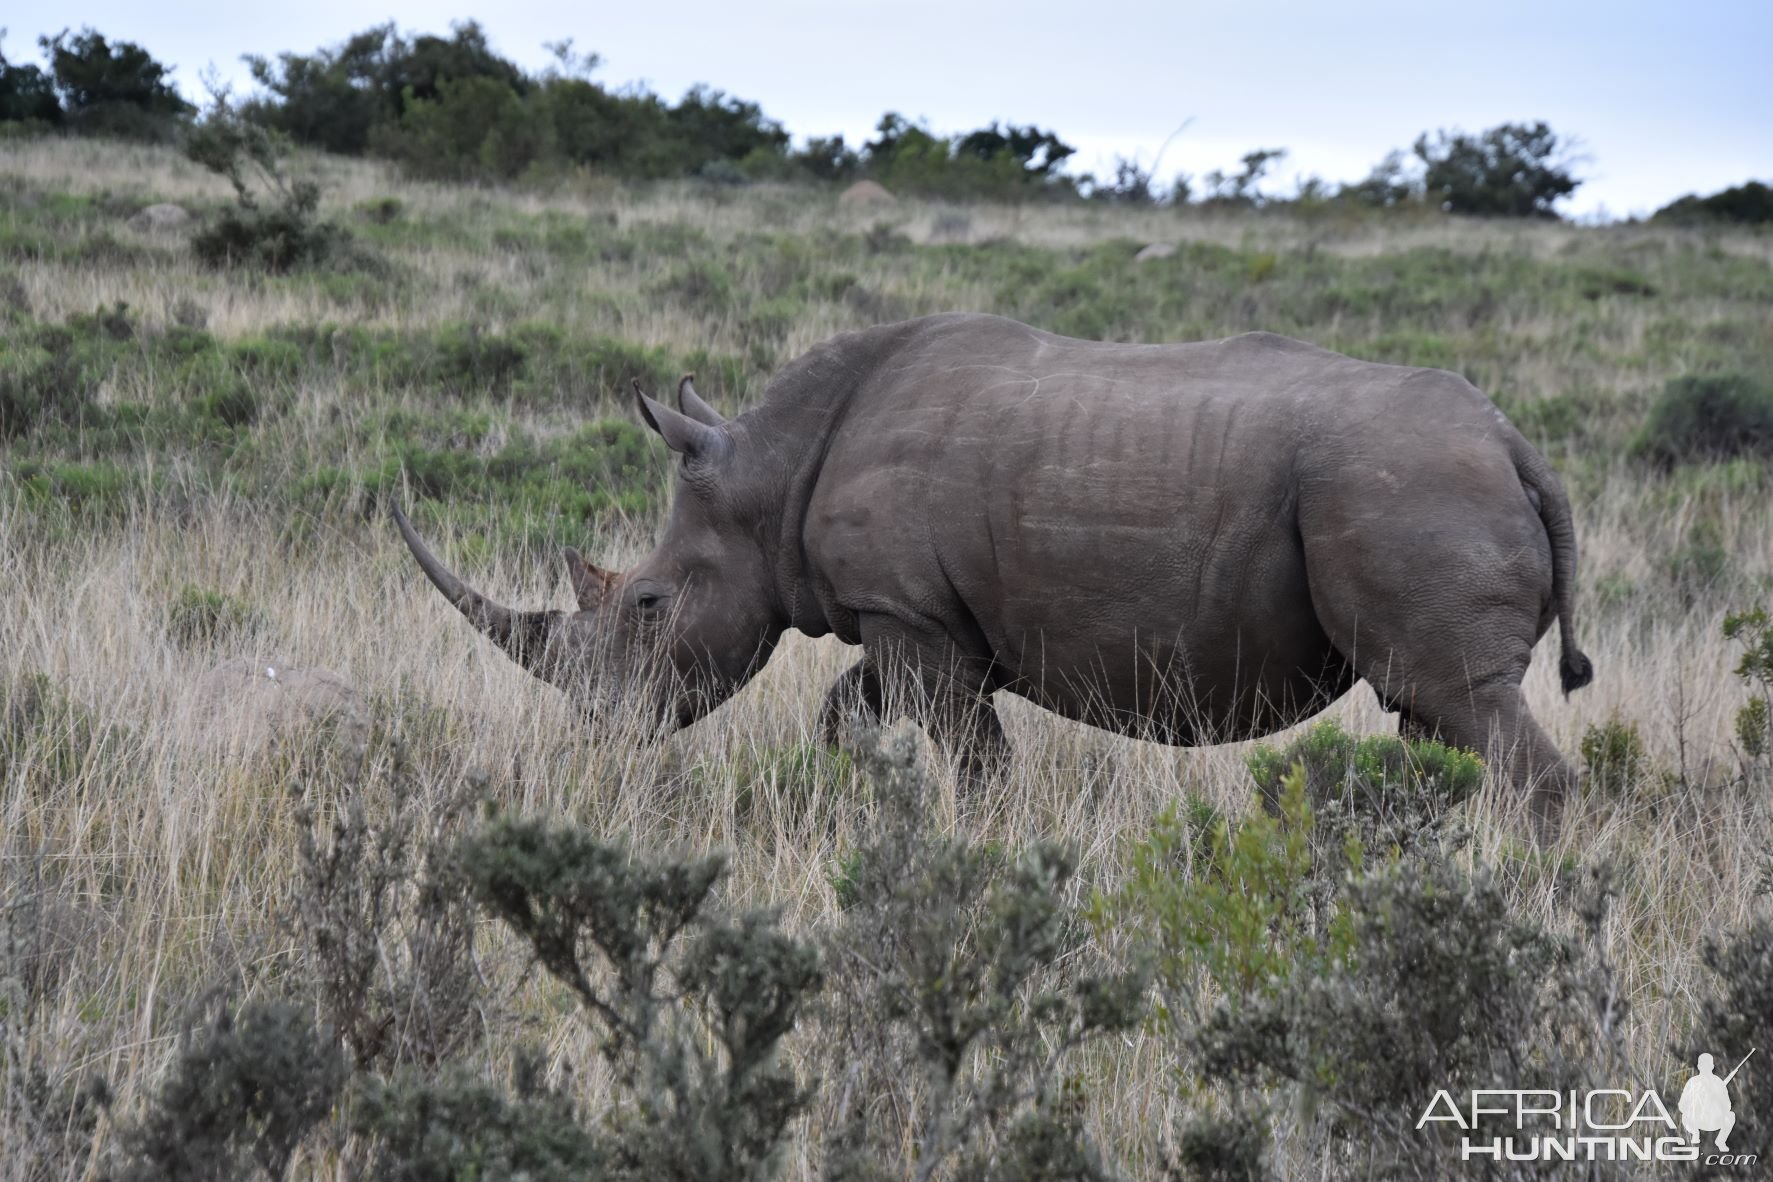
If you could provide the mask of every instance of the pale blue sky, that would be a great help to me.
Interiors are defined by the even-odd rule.
[[[596,78],[609,86],[640,80],[672,99],[699,80],[756,101],[798,136],[841,132],[858,143],[888,108],[928,120],[937,131],[966,130],[999,118],[1049,127],[1080,149],[1073,170],[1110,172],[1115,153],[1152,155],[1179,122],[1195,120],[1165,155],[1163,171],[1230,169],[1254,146],[1290,149],[1277,174],[1287,189],[1301,172],[1356,180],[1391,148],[1405,147],[1424,129],[1540,119],[1583,142],[1587,183],[1565,209],[1578,215],[1645,213],[1683,193],[1773,177],[1773,105],[1767,61],[1773,52],[1773,0],[1542,0],[1216,3],[1044,2],[622,0],[579,3],[382,0],[381,4],[325,0],[247,6],[233,0],[145,3],[140,0],[77,0],[8,15],[6,48],[14,59],[34,58],[37,35],[81,24],[140,44],[172,64],[188,97],[200,97],[199,74],[210,63],[246,86],[240,54],[315,49],[387,19],[409,31],[446,32],[451,21],[477,17],[501,53],[532,69],[548,62],[542,42],[567,37],[604,58]]]

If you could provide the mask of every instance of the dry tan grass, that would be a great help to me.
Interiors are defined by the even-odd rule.
[[[58,880],[67,950],[36,1051],[65,1074],[105,1073],[128,1109],[168,1063],[195,982],[228,977],[249,987],[292,951],[268,941],[266,918],[288,903],[295,881],[297,794],[284,790],[288,753],[207,745],[194,687],[215,654],[191,654],[167,639],[163,611],[179,585],[196,581],[250,599],[273,623],[250,654],[336,669],[368,695],[414,691],[455,713],[462,727],[457,765],[482,768],[509,807],[577,821],[646,846],[731,851],[734,901],[783,905],[788,927],[808,931],[832,915],[831,866],[856,833],[858,801],[820,798],[807,811],[767,784],[748,822],[734,808],[746,755],[809,742],[821,692],[851,656],[837,641],[791,638],[757,682],[711,718],[656,750],[586,733],[558,697],[475,636],[419,577],[391,527],[322,541],[313,565],[291,566],[279,551],[279,522],[244,506],[206,499],[187,518],[146,505],[125,526],[75,537],[41,537],[19,503],[0,504],[0,580],[13,602],[0,619],[0,680],[43,671],[93,715],[104,738],[77,773],[40,794],[17,767],[0,787],[10,882],[38,873]],[[1477,853],[1514,877],[1522,911],[1556,927],[1569,923],[1553,871],[1557,858],[1616,863],[1624,885],[1606,935],[1632,1007],[1631,1069],[1637,1080],[1662,1081],[1701,982],[1696,943],[1742,920],[1759,892],[1767,806],[1724,787],[1580,800],[1551,856],[1525,853],[1516,801],[1495,785],[1469,809]],[[1542,646],[1526,687],[1531,702],[1561,748],[1574,756],[1586,727],[1616,716],[1638,721],[1657,765],[1720,785],[1729,778],[1731,721],[1743,698],[1720,627],[1728,602],[1679,603],[1659,578],[1693,508],[1645,489],[1636,470],[1620,464],[1579,500],[1582,641],[1599,671],[1595,686],[1566,701],[1556,691],[1554,637]],[[935,824],[1013,844],[1058,836],[1083,850],[1084,879],[1110,885],[1158,811],[1188,791],[1237,813],[1252,807],[1242,745],[1185,751],[1114,738],[1010,700],[1002,706],[1019,758],[1010,783],[983,800],[943,799]],[[969,209],[969,234],[1054,244],[1183,238],[1362,254],[1424,246],[1553,256],[1598,232],[1567,227],[1388,226],[1035,208]],[[633,194],[593,186],[520,197],[397,183],[376,165],[327,161],[336,206],[391,192],[431,215],[473,217],[542,209],[695,225],[716,238],[768,225],[791,233],[864,228],[880,217],[927,241],[943,212],[910,203],[868,216],[767,192],[717,202],[683,189]],[[204,272],[171,251],[155,265],[108,272],[25,263],[18,274],[45,319],[124,299],[154,320],[188,297],[206,305],[221,336],[339,315],[313,288],[258,289]],[[644,261],[599,283],[628,297],[618,315],[576,310],[557,296],[559,276],[517,271],[483,253],[436,251],[401,259],[441,287],[440,294],[365,315],[369,324],[439,323],[466,314],[453,276],[466,270],[509,289],[527,313],[652,342],[682,344],[707,325],[648,302]],[[159,152],[106,145],[7,144],[0,167],[67,192],[126,191],[180,201],[224,197],[221,182]],[[1162,1043],[1139,1038],[1092,1056],[1092,1127],[1105,1142],[1145,1154],[1174,1105]],[[1745,570],[1773,571],[1773,516],[1749,494],[1720,494],[1712,507],[1733,560]],[[556,1062],[592,1063],[589,1033],[531,981],[518,1003]],[[477,578],[505,601],[563,603],[558,573],[496,568]],[[1329,713],[1360,733],[1389,730],[1393,723],[1362,685]],[[639,531],[590,547],[618,564],[646,547]],[[816,319],[792,327],[790,353],[845,325]],[[1654,590],[1622,604],[1596,593],[1611,575]],[[802,1128],[794,1176],[813,1177],[812,1134]],[[319,415],[337,391],[303,390],[301,413]],[[591,1070],[578,1083],[593,1104],[607,1083]],[[938,293],[950,305],[985,295],[961,288]],[[516,953],[489,928],[489,957]],[[683,769],[701,767],[700,791],[685,792]],[[1767,258],[1767,239],[1729,248]],[[906,291],[914,307],[936,302],[937,293]],[[1655,240],[1662,230],[1600,231]]]

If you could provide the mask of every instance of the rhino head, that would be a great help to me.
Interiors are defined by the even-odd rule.
[[[634,387],[644,420],[680,458],[672,508],[663,536],[651,554],[626,573],[599,569],[570,547],[563,552],[579,610],[517,611],[494,602],[465,584],[431,553],[397,505],[393,515],[405,541],[429,580],[466,618],[533,674],[566,692],[593,721],[615,711],[634,711],[646,725],[663,730],[689,725],[725,700],[764,665],[787,624],[775,594],[775,581],[756,491],[748,491],[743,430],[699,399],[688,376],[679,385],[679,410],[671,410]]]

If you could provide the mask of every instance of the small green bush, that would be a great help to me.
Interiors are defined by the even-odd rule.
[[[830,981],[825,1019],[832,1077],[849,1080],[828,1119],[827,1176],[837,1180],[932,1175],[949,1162],[959,1178],[1105,1178],[1065,1080],[1067,1059],[1097,1040],[1132,1028],[1143,1014],[1144,972],[1120,971],[1090,955],[1082,912],[1066,898],[1076,865],[1073,852],[1045,841],[1021,852],[931,833],[927,817],[932,784],[910,736],[876,737],[855,753],[874,786],[877,812],[858,846],[836,866],[831,880],[843,912],[825,944]]]
[[[1169,810],[1133,852],[1133,872],[1116,892],[1098,895],[1091,916],[1104,940],[1143,950],[1152,959],[1160,1000],[1152,1025],[1176,1059],[1179,1091],[1200,1139],[1176,1166],[1182,1177],[1248,1178],[1260,1167],[1264,1105],[1299,1114],[1310,1154],[1357,1156],[1367,1177],[1443,1176],[1458,1148],[1414,1127],[1422,1105],[1440,1087],[1552,1086],[1601,1063],[1613,1051],[1618,1009],[1602,942],[1608,886],[1571,884],[1586,938],[1565,940],[1515,916],[1506,891],[1486,870],[1464,871],[1431,847],[1406,850],[1370,866],[1357,838],[1335,859],[1313,858],[1323,832],[1308,800],[1303,760],[1281,777],[1279,812],[1232,822],[1201,803]]]
[[[1742,655],[1734,672],[1748,687],[1751,694],[1750,701],[1740,708],[1735,721],[1738,741],[1745,755],[1752,761],[1759,761],[1773,751],[1773,617],[1764,608],[1757,607],[1727,616],[1723,628],[1725,638],[1742,646]]]
[[[26,505],[37,510],[59,510],[77,517],[106,517],[122,515],[144,493],[152,489],[151,483],[110,462],[100,461],[88,464],[26,459],[18,461],[10,474],[22,490]]]
[[[1773,459],[1773,384],[1748,373],[1688,375],[1670,380],[1652,407],[1650,416],[1634,447],[1638,454],[1667,467],[1679,462],[1724,460],[1741,456]]]
[[[1481,787],[1485,767],[1477,755],[1433,741],[1383,736],[1355,737],[1329,721],[1316,725],[1282,751],[1262,744],[1246,760],[1267,809],[1277,811],[1288,774],[1296,766],[1304,768],[1306,798],[1332,846],[1353,835],[1369,846],[1406,845],[1444,820],[1451,807],[1465,800]]]
[[[1169,1158],[1167,1176],[1179,1182],[1265,1182],[1270,1176],[1263,1164],[1269,1144],[1269,1130],[1261,1117],[1241,1112],[1225,1115],[1196,1115],[1177,1132],[1176,1145]]]
[[[488,1080],[482,1072],[455,1065],[434,1076],[410,1070],[388,1079],[368,1078],[352,1093],[352,1128],[373,1140],[371,1177],[400,1182],[434,1182],[438,1180],[529,1179],[535,1182],[576,1182],[580,1179],[620,1179],[634,1176],[621,1170],[611,1149],[595,1135],[570,1098],[547,1085],[534,1058],[519,1053],[508,1087]]]
[[[456,873],[476,900],[527,940],[538,962],[574,995],[604,1034],[603,1051],[624,1092],[624,1103],[600,1122],[607,1131],[610,1158],[626,1168],[605,1176],[687,1182],[711,1178],[761,1178],[773,1173],[788,1127],[812,1098],[781,1060],[779,1047],[824,979],[815,949],[780,932],[771,913],[718,914],[711,896],[726,870],[723,859],[650,860],[579,833],[528,821],[501,820],[460,844],[455,856]]]
[[[1588,778],[1587,786],[1609,796],[1624,795],[1649,774],[1650,763],[1637,723],[1614,717],[1599,725],[1592,724],[1587,727],[1582,738],[1580,748]]]
[[[1597,300],[1607,296],[1617,295],[1650,297],[1657,294],[1657,289],[1647,278],[1635,272],[1621,268],[1607,268],[1591,267],[1576,271],[1573,277],[1583,298]]]
[[[283,273],[300,266],[320,265],[333,258],[346,239],[340,228],[318,218],[319,189],[310,182],[295,182],[287,198],[266,210],[253,206],[226,207],[209,226],[193,235],[192,246],[199,260],[212,267],[248,267]]]
[[[215,590],[187,583],[176,594],[167,611],[167,632],[180,647],[198,650],[207,650],[238,645],[247,642],[264,631],[268,623],[264,614],[248,602]]]
[[[210,266],[256,268],[275,273],[326,263],[341,254],[349,239],[344,229],[318,216],[321,189],[313,180],[290,180],[282,169],[286,145],[264,127],[243,118],[230,104],[225,94],[217,94],[203,119],[185,138],[186,156],[229,181],[235,190],[235,202],[192,236],[192,246],[199,259]]]
[[[116,1176],[128,1182],[173,1178],[222,1181],[250,1177],[282,1178],[298,1146],[330,1113],[347,1077],[346,1061],[317,1028],[304,1007],[278,1001],[248,1003],[237,1010],[221,1007],[209,1028],[187,1041],[148,1110],[120,1134],[126,1165]]]

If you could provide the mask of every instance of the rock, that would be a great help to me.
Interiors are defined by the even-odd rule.
[[[871,180],[864,180],[852,184],[839,195],[838,202],[840,207],[851,208],[890,205],[896,204],[896,197],[882,185]]]
[[[1134,257],[1134,263],[1142,263],[1153,260],[1171,257],[1176,253],[1177,247],[1174,243],[1162,242],[1156,242],[1143,247]]]
[[[160,203],[144,207],[127,221],[131,229],[146,233],[174,231],[183,227],[190,221],[190,214],[181,206],[169,203]]]
[[[369,737],[368,715],[359,693],[341,676],[325,669],[295,666],[279,660],[236,657],[223,661],[199,678],[195,700],[199,723],[210,741],[235,744],[245,749],[258,749],[271,740],[299,730],[330,724],[346,749],[361,749]]]

